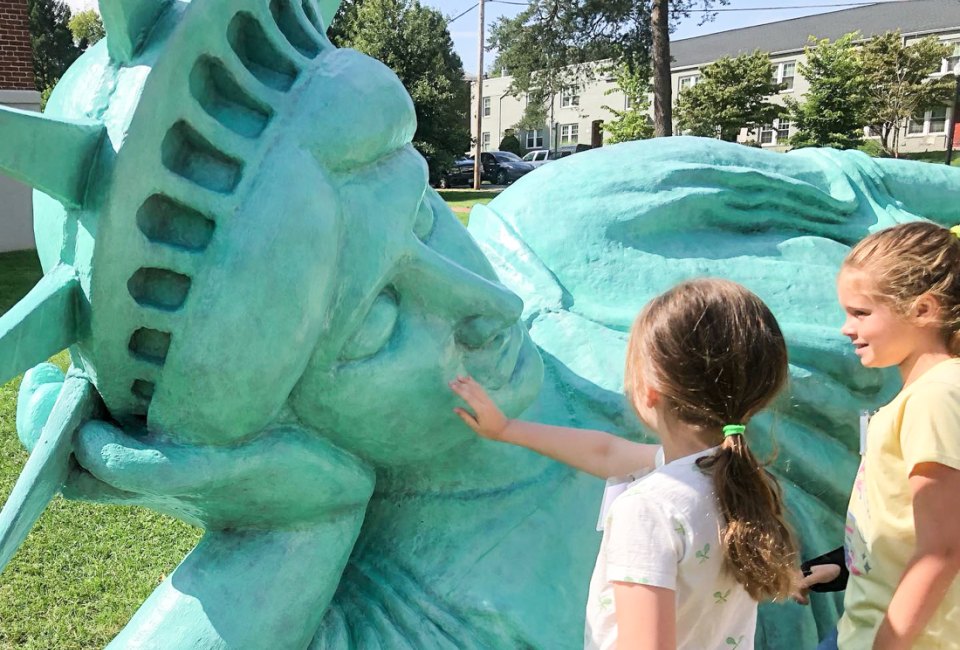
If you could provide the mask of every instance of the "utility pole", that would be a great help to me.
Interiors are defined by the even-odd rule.
[[[479,12],[478,27],[478,53],[476,110],[477,108],[476,127],[477,137],[474,152],[474,179],[473,186],[475,190],[479,190],[481,185],[481,151],[483,112],[483,64],[484,42],[484,0],[479,0],[478,5]]]
[[[954,67],[954,73],[956,77],[956,84],[951,119],[947,133],[946,152],[945,164],[950,166],[952,162],[953,148],[955,144],[954,137],[957,130],[958,118],[960,115],[960,65]]]

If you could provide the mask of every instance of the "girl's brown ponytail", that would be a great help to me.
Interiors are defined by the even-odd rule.
[[[755,600],[784,599],[794,591],[796,576],[797,549],[793,534],[785,519],[780,487],[772,476],[759,463],[745,442],[743,434],[726,437],[717,454],[699,459],[697,465],[712,475],[720,511],[726,521],[720,536],[728,566],[738,581]]]

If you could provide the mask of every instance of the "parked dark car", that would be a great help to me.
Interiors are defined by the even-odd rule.
[[[522,160],[519,156],[511,152],[501,151],[481,152],[482,179],[498,185],[506,185],[515,181],[524,175],[534,170],[535,166]]]
[[[438,187],[443,188],[448,188],[460,186],[471,186],[473,182],[474,168],[474,160],[467,158],[455,161],[453,165],[447,170],[441,174],[437,182]]]

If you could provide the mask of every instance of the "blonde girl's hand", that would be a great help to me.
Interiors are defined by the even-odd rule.
[[[509,420],[496,405],[481,385],[469,376],[459,377],[449,383],[451,390],[463,400],[472,411],[459,407],[454,407],[454,412],[472,429],[482,437],[493,440],[502,440]]]
[[[836,579],[840,575],[841,567],[836,564],[822,564],[811,566],[809,575],[801,576],[798,582],[798,589],[792,596],[795,601],[801,605],[805,605],[809,603],[808,593],[811,587],[818,584],[828,583]]]

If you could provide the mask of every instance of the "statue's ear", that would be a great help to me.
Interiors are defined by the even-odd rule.
[[[332,21],[341,3],[341,0],[315,0],[318,7],[318,12],[325,28],[329,28]]]
[[[130,62],[137,54],[148,32],[152,28],[163,9],[169,4],[171,0],[99,0],[99,9],[107,36],[107,44],[110,57],[117,62],[124,63]]]

